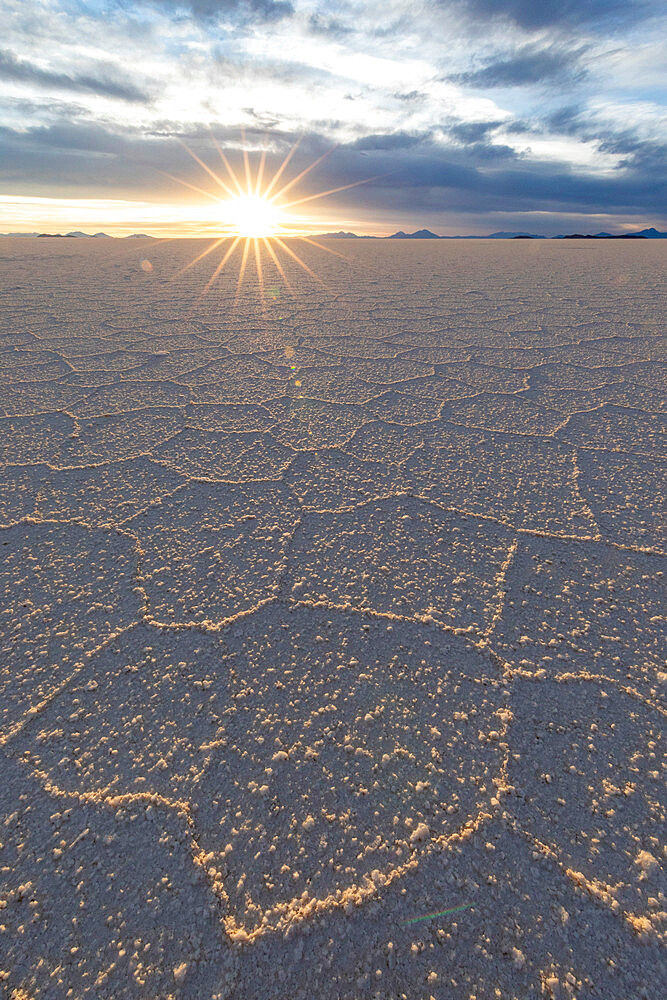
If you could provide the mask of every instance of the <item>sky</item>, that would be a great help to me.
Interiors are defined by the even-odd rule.
[[[0,231],[105,231],[113,234],[214,235],[226,218],[225,192],[190,153],[229,183],[217,146],[240,173],[244,144],[254,172],[265,149],[265,177],[270,179],[297,140],[301,140],[280,180],[286,182],[325,153],[329,154],[291,189],[290,198],[356,185],[293,208],[292,225],[313,232],[346,229],[379,235],[425,227],[444,235],[521,231],[550,235],[566,232],[630,231],[652,225],[667,230],[667,7],[651,0],[339,0],[334,4],[311,0],[3,0],[0,10]]]

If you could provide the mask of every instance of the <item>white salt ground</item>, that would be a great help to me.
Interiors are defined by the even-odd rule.
[[[264,303],[251,253],[239,302],[233,268],[201,299],[210,256],[175,281],[170,279],[204,248],[195,242],[0,240],[0,532],[2,604],[0,686],[0,984],[10,1000],[149,1000],[431,1000],[659,1000],[665,967],[664,553],[665,549],[664,244],[622,243],[345,243],[344,260],[304,243],[298,251],[330,291],[293,265],[290,295],[266,258]],[[467,909],[413,923],[414,918],[462,906]]]

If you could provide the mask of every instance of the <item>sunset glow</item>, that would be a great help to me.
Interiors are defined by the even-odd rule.
[[[168,175],[173,180],[212,199],[220,212],[220,229],[210,244],[177,273],[176,278],[203,262],[217,259],[213,255],[218,252],[217,262],[202,291],[204,296],[214,284],[238,249],[241,255],[236,290],[236,300],[242,289],[248,260],[251,256],[255,263],[261,300],[264,305],[264,264],[273,268],[289,293],[294,293],[282,261],[295,263],[313,280],[325,287],[324,282],[300,257],[294,246],[294,239],[302,240],[340,258],[341,254],[308,237],[308,218],[290,215],[289,209],[368,182],[370,178],[313,194],[303,194],[298,184],[327,157],[330,151],[320,156],[294,176],[289,176],[287,168],[299,144],[297,139],[272,177],[265,181],[266,150],[262,151],[257,163],[252,163],[243,135],[243,171],[240,177],[219,145],[214,143],[224,167],[224,174],[218,173],[189,147],[182,144],[210,181],[227,194],[227,198],[221,200],[216,193],[173,175]],[[292,247],[284,242],[285,237],[292,237]],[[284,199],[289,191],[289,200]]]

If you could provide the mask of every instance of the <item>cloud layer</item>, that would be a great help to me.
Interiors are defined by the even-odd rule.
[[[666,124],[663,87],[667,25],[658,3],[608,0],[412,0],[343,0],[333,9],[317,0],[133,0],[7,0],[2,17],[0,147],[0,195],[195,202],[204,198],[166,175],[209,190],[215,185],[181,146],[223,169],[213,139],[238,163],[242,129],[251,150],[267,149],[268,167],[275,169],[299,135],[303,140],[289,167],[297,171],[335,144],[337,149],[304,181],[304,190],[327,189],[374,177],[374,181],[312,205],[323,224],[344,220],[371,232],[425,225],[446,232],[518,228],[553,234],[572,224],[598,229],[643,223],[667,224],[664,170]]]

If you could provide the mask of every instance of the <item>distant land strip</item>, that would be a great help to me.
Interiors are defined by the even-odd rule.
[[[463,239],[468,240],[493,239],[667,239],[667,232],[658,231],[654,226],[637,232],[617,234],[602,232],[591,234],[576,233],[547,236],[523,232],[496,232],[482,236],[474,235],[441,236],[427,229],[421,229],[411,233],[400,231],[387,236],[376,236],[344,231],[331,232],[316,234],[318,238],[341,239],[435,240]],[[156,238],[142,232],[123,237],[113,237],[103,232],[91,233],[76,231],[63,234],[59,233],[16,232],[0,233],[0,237],[74,238],[137,239],[152,239]],[[199,236],[195,237],[182,237],[201,239],[209,237]]]

